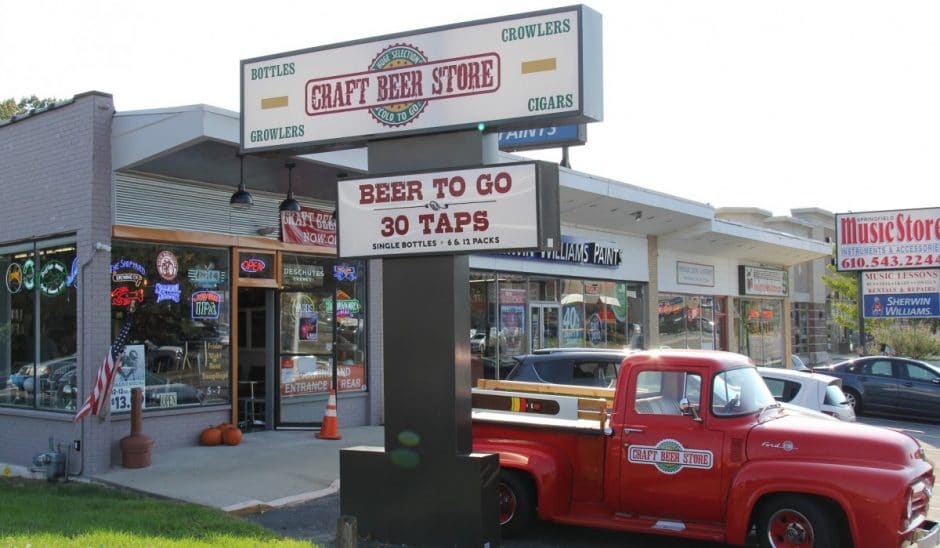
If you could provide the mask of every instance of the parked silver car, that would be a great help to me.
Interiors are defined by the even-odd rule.
[[[791,370],[780,368],[758,367],[758,371],[762,377],[777,401],[817,411],[845,421],[856,421],[854,410],[841,389],[842,383],[841,379],[818,373]]]

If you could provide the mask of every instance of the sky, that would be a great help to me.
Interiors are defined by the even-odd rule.
[[[931,0],[593,0],[583,2],[603,16],[604,120],[587,126],[588,144],[569,148],[570,165],[576,170],[718,207],[755,207],[783,216],[795,208],[820,208],[834,213],[940,207],[940,2]],[[118,112],[204,103],[238,112],[240,60],[401,32],[570,5],[575,2],[544,0],[448,2],[441,1],[201,0],[147,2],[126,0],[32,1],[0,0],[4,21],[0,41],[0,99],[30,96],[65,98],[94,89],[112,94]],[[561,161],[561,149],[528,154],[537,159]]]

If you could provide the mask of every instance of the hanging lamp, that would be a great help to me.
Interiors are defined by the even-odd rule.
[[[288,162],[284,165],[288,168],[288,176],[289,184],[287,196],[281,203],[279,207],[279,211],[292,211],[297,212],[301,211],[301,205],[294,197],[292,190],[292,171],[296,164],[293,162]]]
[[[253,204],[253,199],[251,194],[246,190],[244,176],[245,159],[243,155],[239,154],[240,162],[240,176],[238,190],[230,197],[230,204],[233,209],[244,210],[250,208]]]

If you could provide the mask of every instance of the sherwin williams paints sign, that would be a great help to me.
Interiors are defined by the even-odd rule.
[[[864,318],[925,318],[940,317],[940,269],[915,269],[911,270],[877,271],[862,272],[861,277],[864,303],[863,314]]]
[[[241,145],[244,152],[303,147],[354,145],[372,137],[395,133],[424,133],[474,128],[480,123],[497,128],[527,127],[592,122],[602,120],[602,98],[601,15],[584,6],[573,6],[381,37],[246,60],[241,62]]]
[[[558,166],[541,161],[438,172],[387,175],[375,178],[339,181],[337,198],[339,240],[338,253],[340,257],[364,257],[401,255],[470,253],[514,249],[549,249],[557,247],[560,237],[558,206]]]
[[[841,271],[880,270],[940,267],[940,208],[836,214],[836,267]]]

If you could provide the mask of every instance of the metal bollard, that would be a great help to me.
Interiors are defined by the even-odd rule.
[[[336,548],[356,548],[358,536],[357,529],[357,519],[353,516],[341,516],[337,521],[336,544]]]

